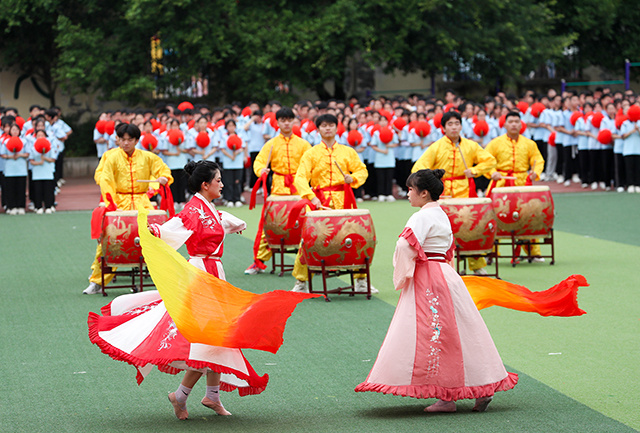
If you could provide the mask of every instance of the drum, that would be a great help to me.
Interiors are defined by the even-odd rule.
[[[141,255],[141,248],[138,235],[137,211],[114,211],[106,213],[103,221],[101,242],[103,247],[103,255],[108,266],[139,265]],[[168,220],[166,211],[154,210],[149,210],[148,219],[148,223],[154,223],[161,224]]]
[[[297,202],[301,200],[301,197],[296,195],[292,196],[284,196],[272,195],[267,197],[266,204],[264,226],[264,231],[266,240],[270,248],[281,248],[281,240],[284,240],[284,249],[298,248],[301,240],[302,230],[302,224],[298,220],[292,229],[286,229],[287,221],[291,209]],[[300,215],[304,217],[304,209]]]
[[[452,198],[438,201],[440,205],[449,218],[456,243],[460,251],[466,254],[484,254],[492,251],[494,243],[497,227],[496,219],[491,199],[487,198]]]
[[[500,238],[511,237],[512,233],[515,237],[523,239],[532,239],[548,236],[553,226],[554,218],[554,206],[552,197],[548,186],[519,186],[515,187],[501,187],[492,189],[492,200],[495,214],[497,218],[498,230],[497,236]]]
[[[365,259],[372,261],[376,243],[376,237],[373,222],[369,211],[365,209],[348,209],[343,210],[323,210],[307,212],[302,229],[302,256],[310,270],[321,270],[323,259],[326,270],[350,270],[360,269],[365,266]]]

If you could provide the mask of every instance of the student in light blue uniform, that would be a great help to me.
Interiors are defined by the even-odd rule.
[[[633,192],[640,193],[640,122],[625,121],[623,124],[620,132],[624,141],[622,153],[624,159],[626,179],[627,189],[629,193]]]
[[[250,158],[251,158],[251,168],[253,164],[257,156],[264,145],[265,141],[262,131],[262,124],[261,120],[263,113],[259,110],[255,110],[252,114],[249,121],[245,123],[244,127],[242,129],[245,131],[247,139],[247,146]],[[258,178],[252,170],[250,170],[250,175],[249,182],[251,186],[255,185]]]
[[[395,153],[395,149],[399,144],[399,139],[397,134],[392,129],[392,140],[386,144],[381,141],[380,136],[380,130],[373,132],[370,144],[371,148],[375,151],[374,168],[376,172],[376,178],[378,193],[378,201],[395,201],[392,192],[394,170],[396,162]],[[381,129],[387,127],[389,122],[386,117],[380,115],[379,124]]]
[[[55,142],[50,143],[56,146],[57,156],[56,162],[55,181],[59,183],[63,178],[64,173],[63,173],[65,149],[65,143],[72,131],[70,127],[60,118],[60,113],[57,109],[53,108],[45,111],[45,118],[51,125],[51,131],[46,135],[55,137]]]
[[[565,135],[559,128],[563,129],[564,121],[563,110],[565,102],[559,94],[553,100],[554,104],[551,111],[552,117],[552,125],[556,133],[555,145],[556,155],[556,159],[555,172],[557,176],[557,183],[564,183],[565,180],[563,174],[564,153],[563,146],[564,148]]]
[[[20,137],[21,129],[14,123],[10,126],[9,133],[10,137],[7,138],[0,149],[0,156],[5,160],[4,173],[4,182],[2,194],[6,196],[7,213],[11,215],[24,214],[26,205],[26,199],[25,195],[26,191],[27,170],[27,162],[30,155],[26,150],[24,141]],[[22,149],[16,152],[8,151],[7,144],[14,136],[22,142]]]
[[[361,161],[364,162],[364,152],[367,147],[367,141],[365,140],[366,132],[362,132],[364,128],[360,128],[358,122],[355,118],[343,119],[346,123],[345,125],[346,129],[342,136],[336,141],[340,144],[353,147],[356,151]],[[358,131],[361,135],[362,139],[359,144],[354,147],[348,141],[349,133],[354,130]],[[363,200],[364,190],[364,185],[362,185],[353,191],[356,198],[359,202]]]
[[[55,212],[54,204],[55,198],[54,189],[55,191],[54,179],[56,152],[51,146],[49,151],[42,153],[38,152],[32,145],[30,151],[30,155],[29,159],[32,167],[32,189],[33,193],[30,197],[34,204],[35,210],[37,214],[47,213],[49,214]],[[45,130],[40,130],[36,132],[34,143],[36,139],[43,138],[48,139]]]
[[[618,192],[624,192],[626,185],[626,178],[623,153],[624,144],[624,140],[622,137],[622,126],[626,120],[623,121],[615,120],[616,128],[615,132],[613,132],[614,136],[613,153],[614,186]],[[623,110],[625,113],[629,106],[629,102],[624,99],[623,104],[624,108]]]
[[[601,160],[605,189],[606,191],[610,190],[614,179],[613,162],[613,141],[608,144],[602,144],[602,160]],[[608,103],[605,114],[600,126],[600,131],[607,129],[614,135],[616,134],[615,119],[616,109],[614,103]]]
[[[399,145],[394,149],[396,160],[396,168],[394,178],[395,178],[399,196],[406,197],[407,192],[403,190],[406,186],[406,181],[411,172],[411,169],[413,165],[411,159],[413,149],[410,142],[411,138],[409,130],[409,112],[404,110],[403,111],[401,117],[404,120],[405,124],[401,130],[398,130],[392,122],[393,130],[399,138]]]
[[[221,157],[223,168],[222,176],[224,185],[223,194],[228,207],[241,207],[243,204],[241,200],[242,186],[242,172],[244,169],[245,153],[247,152],[246,143],[236,132],[236,124],[234,120],[230,119],[225,122],[225,130],[220,135],[220,139]],[[241,138],[241,148],[233,150],[228,146],[228,138],[234,136]]]
[[[589,164],[590,176],[592,181],[591,185],[591,189],[595,190],[600,186],[604,189],[604,182],[601,162],[603,146],[597,139],[599,129],[593,125],[593,115],[586,120],[587,126],[588,140],[587,140],[589,159]],[[597,102],[594,106],[593,114],[600,112],[602,114],[602,106]]]
[[[577,135],[578,165],[579,175],[582,183],[582,187],[585,188],[592,182],[589,170],[588,145],[588,121],[586,117],[588,113],[591,113],[592,109],[592,104],[586,103],[583,108],[584,114],[579,118],[577,120],[574,127]]]

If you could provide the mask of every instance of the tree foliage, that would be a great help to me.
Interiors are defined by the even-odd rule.
[[[275,82],[286,81],[299,88],[313,89],[320,97],[344,97],[343,84],[349,58],[362,58],[373,67],[380,64],[386,71],[417,72],[432,75],[445,71],[452,76],[463,74],[485,82],[518,80],[547,60],[563,60],[565,48],[573,45],[579,49],[581,65],[594,64],[615,70],[621,67],[621,58],[637,59],[640,42],[634,37],[640,26],[640,12],[631,0],[488,0],[481,2],[469,0],[278,0],[267,2],[260,0],[84,0],[0,0],[0,41],[1,67],[11,67],[37,79],[52,96],[58,85],[70,93],[93,93],[103,98],[137,103],[149,98],[153,89],[168,94],[188,82],[192,76],[202,74],[208,77],[213,98],[220,100],[263,100],[273,97]],[[162,75],[152,75],[150,67],[150,38],[159,36],[164,52]],[[325,86],[328,80],[337,84],[331,93]]]

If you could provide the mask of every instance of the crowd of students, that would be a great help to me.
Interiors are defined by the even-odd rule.
[[[413,164],[429,146],[444,135],[440,123],[443,113],[452,110],[460,111],[463,121],[462,135],[486,147],[491,140],[505,133],[504,118],[509,111],[520,110],[523,124],[521,133],[536,142],[546,162],[542,179],[563,184],[579,183],[584,188],[640,192],[640,102],[633,91],[613,92],[606,87],[590,91],[557,93],[553,88],[542,94],[527,90],[520,99],[501,93],[476,101],[467,100],[449,89],[441,99],[414,94],[405,97],[315,101],[300,101],[292,107],[296,116],[294,133],[316,146],[322,140],[313,121],[317,116],[326,113],[335,115],[340,121],[337,138],[339,143],[353,146],[369,171],[367,182],[356,191],[357,200],[395,201],[396,197],[406,197],[404,186]],[[219,162],[224,169],[224,204],[231,207],[244,205],[242,191],[250,188],[257,181],[251,165],[264,143],[278,134],[275,112],[282,107],[277,100],[261,106],[254,101],[246,105],[236,103],[214,108],[204,105],[160,103],[155,109],[118,110],[101,112],[93,134],[99,159],[108,149],[117,147],[115,129],[120,122],[133,123],[143,131],[138,147],[158,154],[170,168],[175,181],[171,187],[177,209],[185,205],[188,195],[182,170],[188,161],[205,159]],[[33,105],[25,122],[13,108],[2,109],[2,137],[0,141],[2,204],[8,214],[24,214],[26,207],[27,178],[30,207],[38,213],[54,213],[53,192],[63,184],[62,167],[65,141],[72,131],[60,117],[60,109],[45,110]],[[476,180],[479,194],[483,193],[489,180],[483,177]],[[39,133],[50,145],[35,147]],[[399,187],[393,194],[394,182]]]
[[[72,133],[72,129],[62,119],[59,107],[44,109],[36,104],[29,109],[30,115],[26,120],[20,116],[16,108],[0,108],[0,122],[2,130],[0,137],[0,183],[2,207],[8,215],[24,215],[28,209],[38,214],[49,214],[55,212],[55,196],[64,183],[63,168],[65,142]]]

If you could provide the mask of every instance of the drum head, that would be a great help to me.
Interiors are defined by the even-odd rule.
[[[267,201],[296,201],[296,202],[301,200],[301,197],[297,195],[269,195],[266,200]]]
[[[542,186],[525,186],[503,187],[497,187],[492,189],[492,194],[509,193],[515,193],[538,192],[542,192],[549,191],[549,186],[545,186],[541,185]]]
[[[441,205],[471,205],[484,204],[488,204],[492,203],[492,199],[484,197],[486,198],[458,198],[442,199],[437,201]]]
[[[336,210],[324,210],[310,211],[306,213],[307,217],[322,217],[333,216],[331,217],[340,216],[351,216],[370,215],[369,209],[338,209]]]

